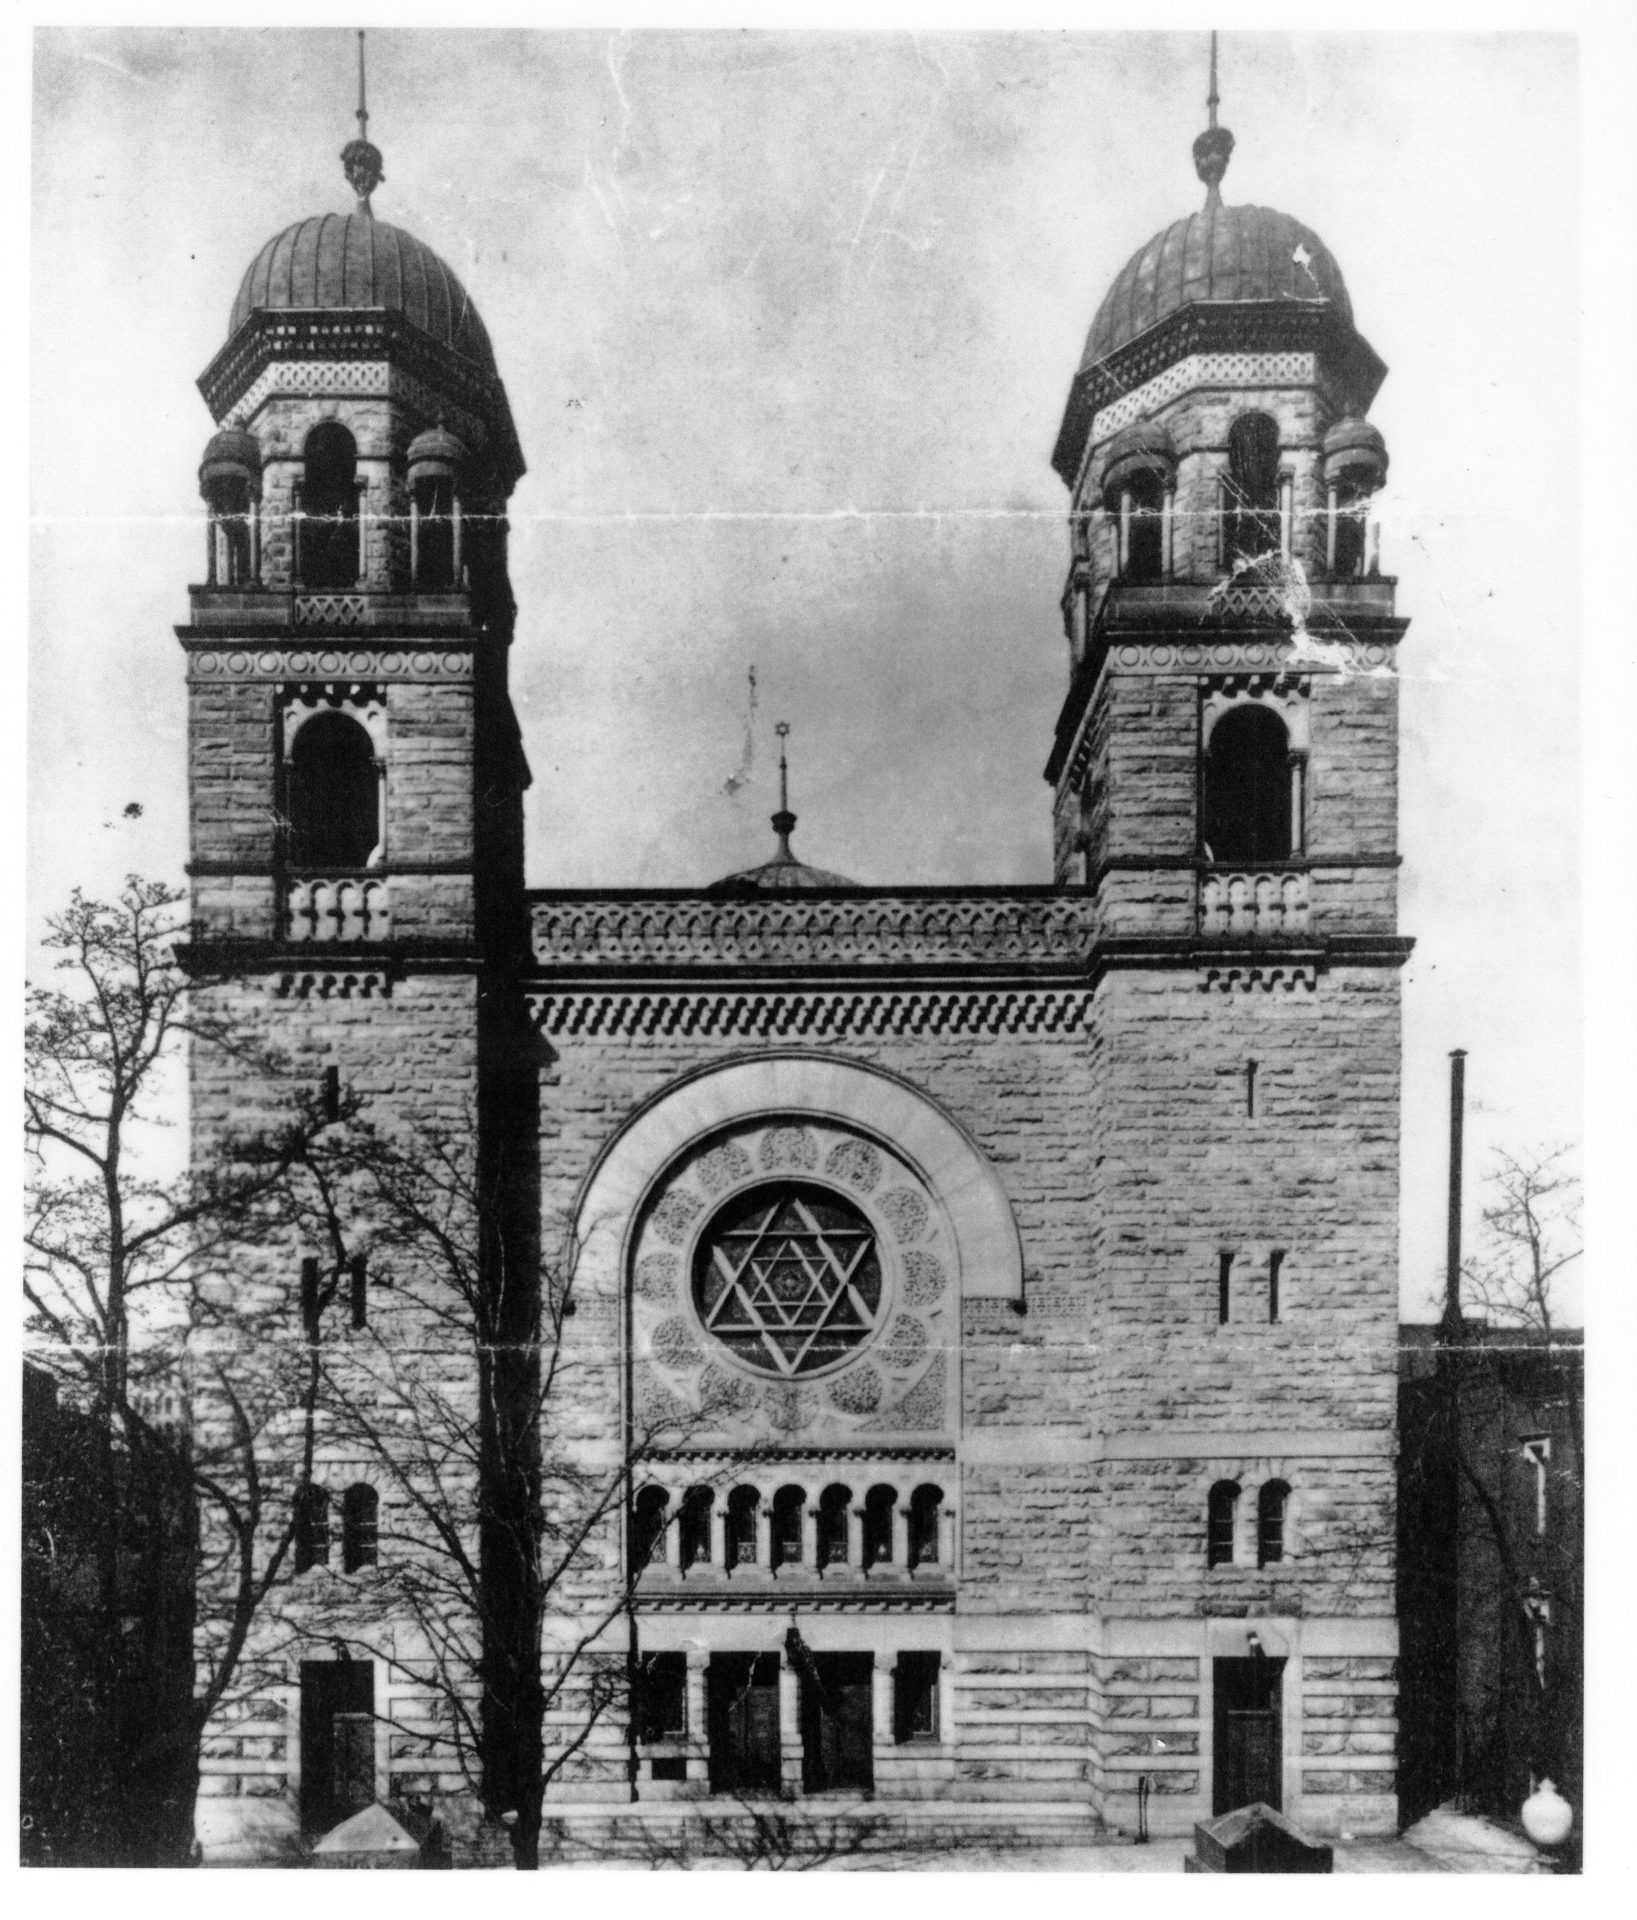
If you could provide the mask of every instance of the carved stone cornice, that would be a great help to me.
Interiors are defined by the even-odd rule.
[[[970,974],[1069,971],[1082,969],[1092,954],[1098,923],[1096,904],[1089,897],[1042,888],[999,891],[852,893],[819,897],[807,892],[717,898],[698,894],[536,894],[530,902],[536,968],[553,975],[613,968],[668,973],[719,969],[742,977],[748,968],[809,973],[824,971],[888,974],[909,968]]]
[[[199,645],[187,629],[181,629],[187,652],[187,678],[192,682],[310,681],[359,683],[401,681],[422,682],[472,679],[474,654],[470,640],[416,647],[294,646],[286,642],[276,646]]]

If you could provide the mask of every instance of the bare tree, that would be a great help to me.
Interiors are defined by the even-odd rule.
[[[260,1465],[270,1422],[296,1415],[309,1471],[318,1369],[288,1366],[277,1300],[241,1315],[232,1367],[195,1342],[210,1276],[264,1229],[272,1200],[335,1117],[318,1098],[295,1095],[270,1126],[230,1145],[215,1163],[170,1177],[163,1172],[165,1109],[177,1096],[182,1043],[244,1051],[243,1038],[199,1015],[173,948],[186,930],[178,891],[132,876],[113,904],[74,895],[44,937],[62,983],[30,987],[25,1043],[25,1132],[30,1174],[25,1227],[24,1289],[31,1356],[78,1412],[85,1453],[78,1530],[86,1564],[70,1572],[44,1507],[36,1500],[25,1558],[38,1608],[74,1613],[85,1672],[83,1746],[52,1761],[42,1727],[25,1722],[25,1745],[40,1762],[32,1785],[35,1856],[136,1864],[184,1863],[189,1857],[202,1728],[233,1682],[252,1624],[274,1587],[292,1543],[294,1506],[268,1500]],[[203,1507],[227,1548],[227,1604],[196,1669],[191,1602]],[[201,1446],[193,1435],[189,1404],[201,1387],[220,1397],[228,1413],[215,1441]],[[44,1830],[68,1816],[78,1837],[66,1857]]]

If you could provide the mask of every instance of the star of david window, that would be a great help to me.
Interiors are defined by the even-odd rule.
[[[874,1231],[860,1211],[835,1192],[813,1184],[792,1182],[755,1188],[734,1198],[706,1225],[694,1262],[694,1302],[703,1324],[741,1362],[760,1371],[786,1377],[817,1372],[843,1360],[876,1330],[882,1305],[882,1271]]]

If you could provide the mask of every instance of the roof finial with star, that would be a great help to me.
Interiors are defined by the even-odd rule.
[[[358,197],[357,211],[362,217],[373,218],[370,196],[384,178],[383,157],[379,149],[368,140],[367,131],[369,117],[366,105],[364,31],[358,31],[358,105],[355,116],[359,127],[358,136],[346,144],[340,156],[347,179]]]
[[[771,823],[780,842],[776,859],[794,860],[789,841],[798,819],[789,809],[788,796],[788,772],[785,741],[790,731],[789,723],[780,720],[774,728],[780,742],[780,808],[771,818]]]
[[[1217,110],[1220,98],[1217,83],[1217,33],[1213,31],[1210,37],[1210,74],[1207,100],[1208,128],[1192,143],[1196,174],[1207,187],[1206,207],[1209,212],[1221,205],[1220,186],[1235,144],[1232,131],[1218,125]]]

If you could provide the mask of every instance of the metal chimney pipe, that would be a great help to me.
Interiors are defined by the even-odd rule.
[[[1443,1317],[1446,1328],[1453,1331],[1460,1327],[1462,1319],[1460,1296],[1462,1248],[1463,1148],[1465,1050],[1458,1048],[1450,1053],[1450,1141],[1445,1304]]]

